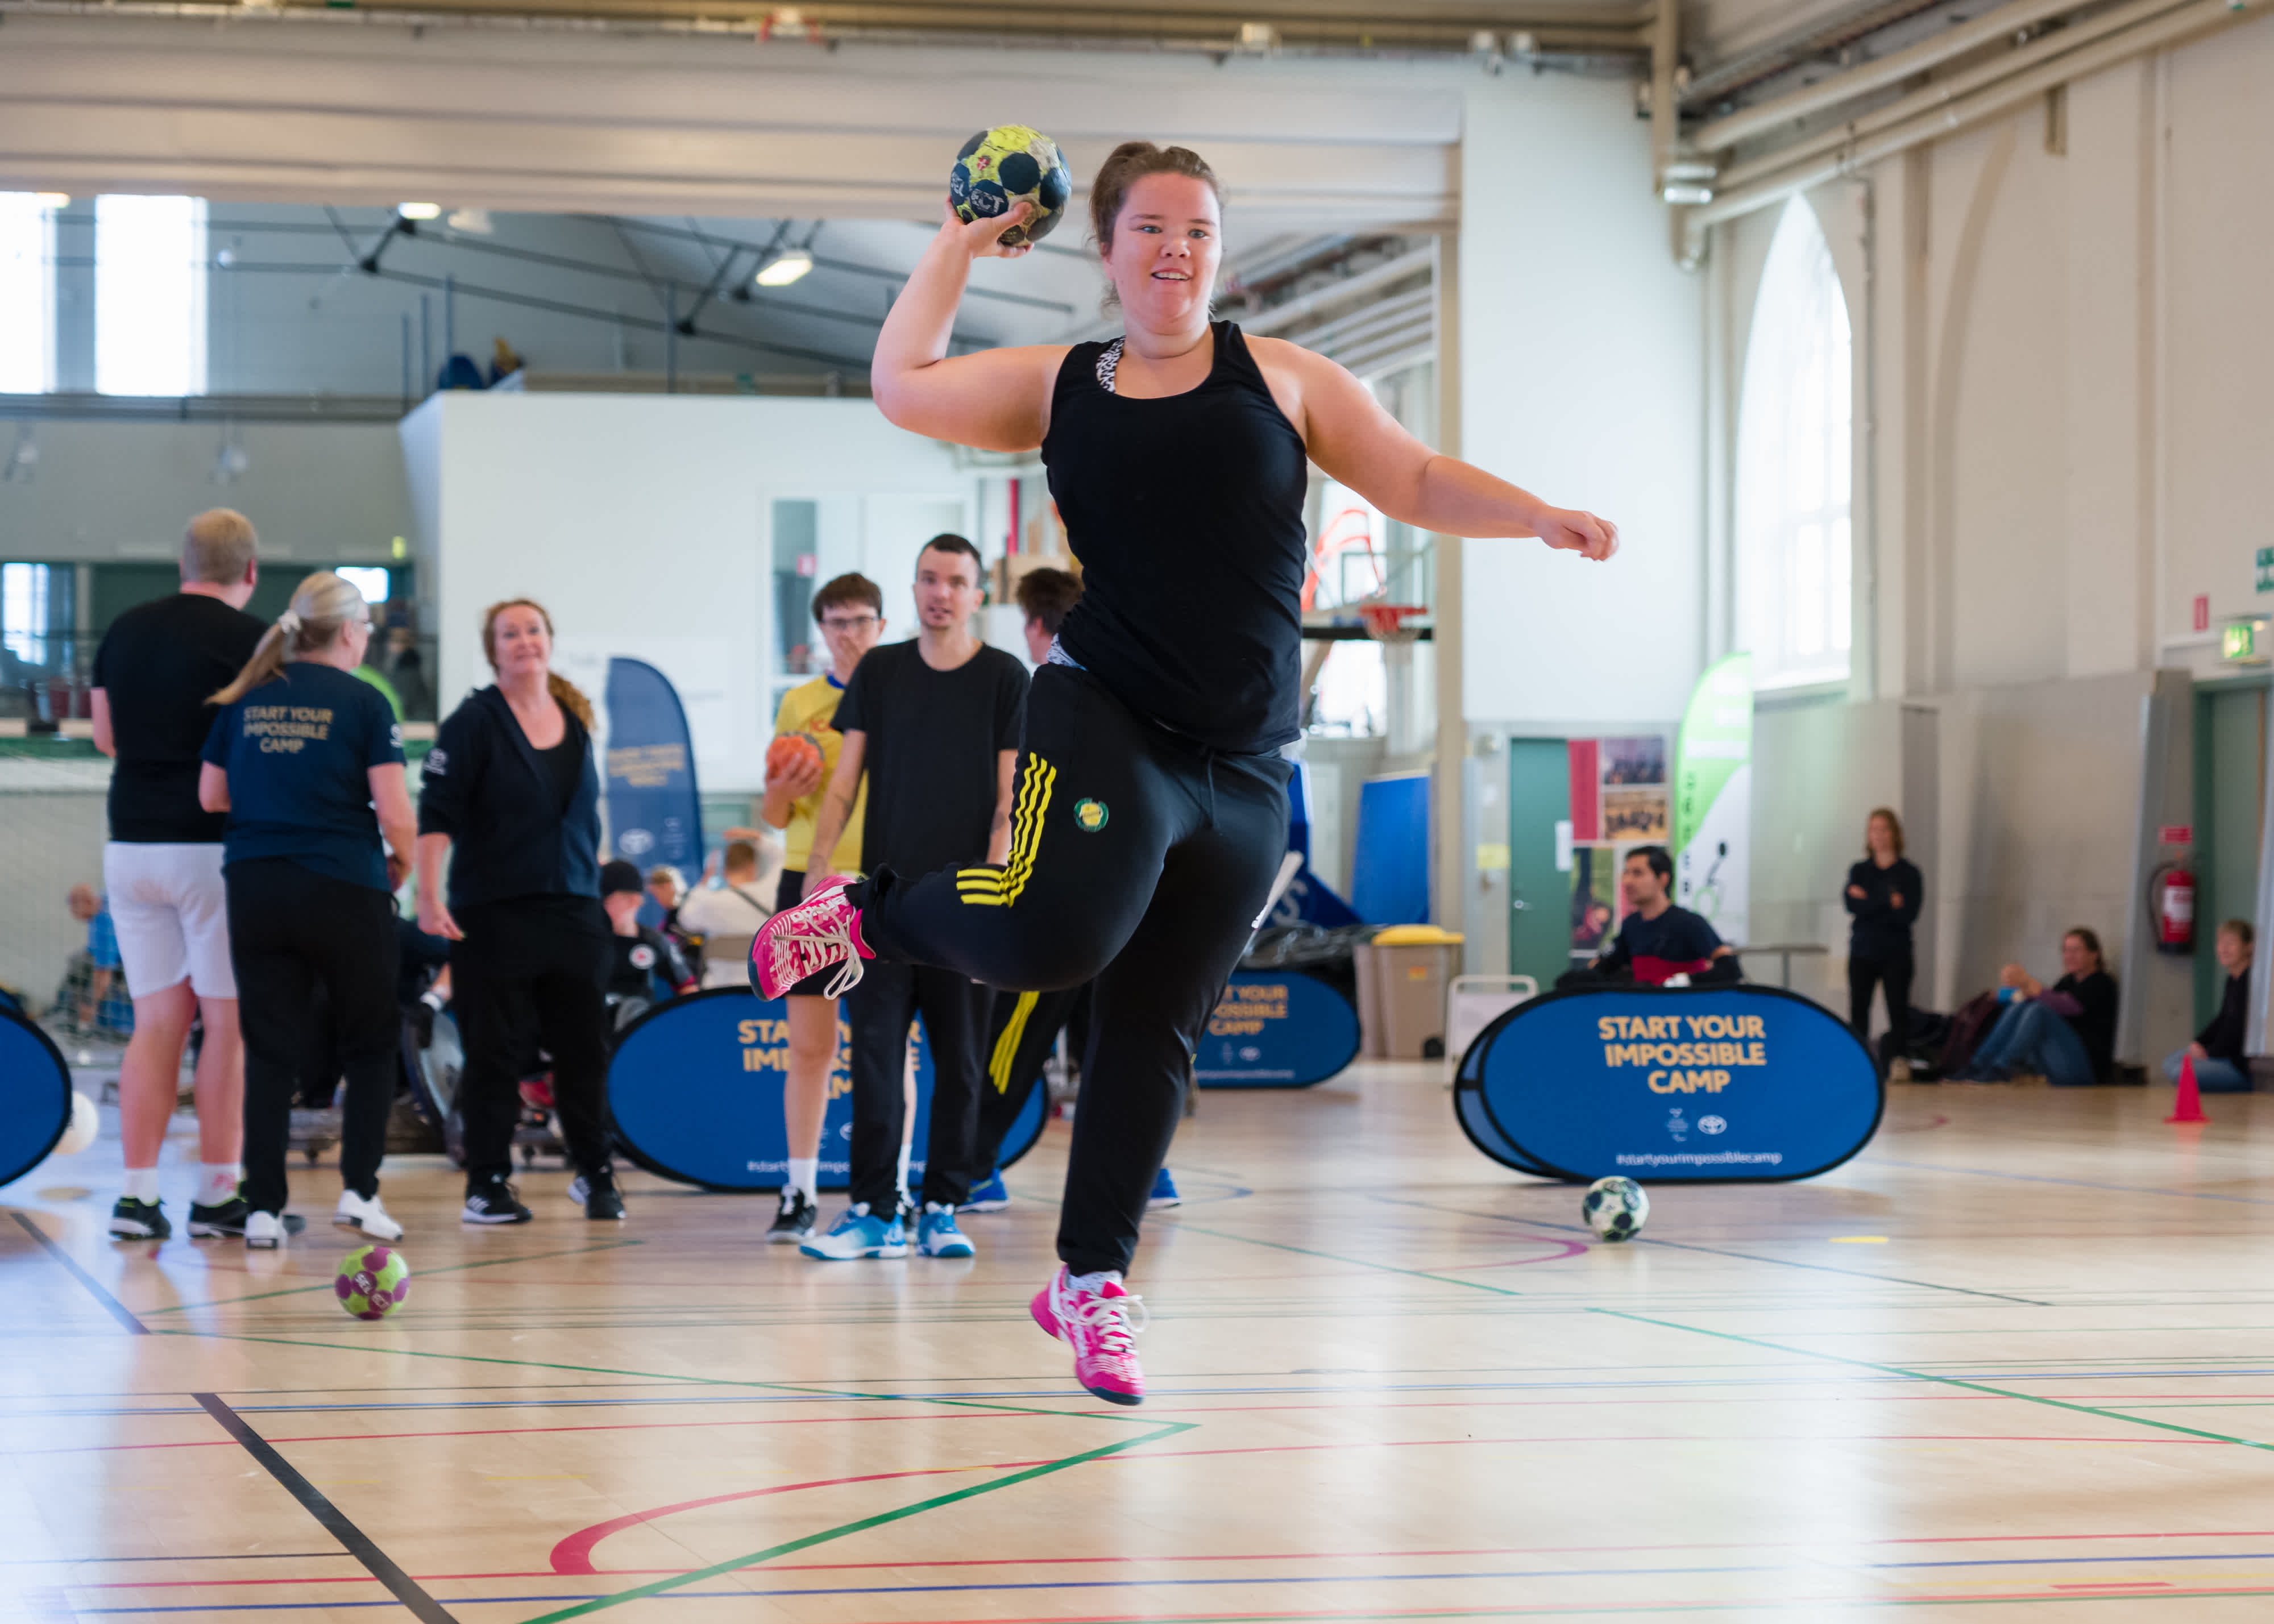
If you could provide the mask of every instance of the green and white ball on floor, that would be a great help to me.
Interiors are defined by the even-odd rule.
[[[1056,142],[1030,127],[1008,124],[976,134],[962,144],[951,171],[948,197],[957,216],[967,223],[1006,214],[1017,201],[1027,201],[1033,210],[1026,221],[1005,232],[999,240],[1005,247],[1016,247],[1039,240],[1055,228],[1063,215],[1072,192],[1071,177]]]
[[[335,1293],[344,1311],[357,1319],[373,1320],[386,1318],[398,1308],[407,1295],[410,1271],[402,1252],[384,1244],[373,1244],[355,1250],[343,1259],[335,1281]]]
[[[1649,1202],[1641,1186],[1630,1178],[1615,1176],[1599,1179],[1588,1187],[1583,1203],[1583,1214],[1589,1227],[1599,1238],[1612,1243],[1627,1241],[1640,1232],[1648,1216]]]

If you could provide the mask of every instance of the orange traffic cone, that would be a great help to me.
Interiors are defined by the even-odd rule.
[[[2204,1123],[2210,1120],[2202,1109],[2192,1055],[2183,1055],[2178,1082],[2174,1113],[2164,1120],[2168,1124],[2191,1124]]]

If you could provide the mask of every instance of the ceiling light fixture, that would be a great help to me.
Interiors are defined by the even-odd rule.
[[[396,212],[400,218],[410,221],[431,221],[440,217],[442,212],[441,206],[434,202],[414,202],[398,203]]]
[[[449,229],[463,233],[486,236],[493,234],[495,228],[487,209],[461,208],[450,214],[444,223]]]
[[[39,192],[33,194],[34,202],[44,210],[58,211],[68,207],[72,201],[72,195],[66,192]]]
[[[802,248],[782,253],[765,264],[756,274],[754,280],[757,285],[769,288],[785,287],[800,280],[813,269],[814,260],[809,252]]]

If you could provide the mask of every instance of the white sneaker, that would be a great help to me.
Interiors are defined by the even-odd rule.
[[[355,1229],[376,1240],[391,1241],[400,1238],[403,1228],[386,1212],[380,1199],[376,1195],[367,1199],[349,1190],[343,1190],[333,1220],[335,1225]]]
[[[254,1211],[248,1214],[244,1231],[245,1244],[250,1249],[277,1249],[282,1245],[286,1232],[279,1214],[262,1211]]]

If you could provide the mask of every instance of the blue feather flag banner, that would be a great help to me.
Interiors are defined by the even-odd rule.
[[[610,659],[606,690],[608,731],[604,786],[612,848],[617,855],[645,868],[665,863],[679,866],[691,876],[701,869],[704,851],[689,729],[677,692],[661,671],[643,661],[619,657]]]

